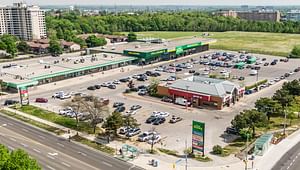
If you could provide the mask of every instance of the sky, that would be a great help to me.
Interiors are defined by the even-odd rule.
[[[275,5],[300,5],[300,0],[26,0],[24,1],[28,4],[41,5],[204,5],[202,6],[209,5],[238,5],[236,6],[243,5],[256,5],[260,6],[271,5],[277,6]],[[22,0],[0,0],[0,5],[11,5],[13,1],[14,2],[19,2]]]

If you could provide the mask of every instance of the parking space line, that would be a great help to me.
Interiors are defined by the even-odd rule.
[[[62,147],[64,147],[64,145],[60,143],[56,143]]]
[[[8,138],[11,140],[15,142],[16,142],[16,139],[12,138]]]
[[[29,146],[23,143],[19,143],[24,147],[28,147]]]
[[[112,165],[104,161],[102,161],[102,163],[110,167],[112,167]]]
[[[40,135],[38,136],[42,139],[45,139],[45,137]]]
[[[86,156],[88,155],[84,153],[79,151],[78,153],[84,156]]]
[[[22,128],[23,131],[28,132],[30,132],[26,129]]]
[[[45,166],[51,170],[56,170],[56,169],[48,165]]]
[[[68,167],[70,167],[72,166],[64,162],[61,162],[62,164]]]
[[[7,146],[10,150],[14,150],[15,149],[11,146],[7,145]]]
[[[49,155],[47,155],[47,157],[53,160],[55,159],[55,158]]]
[[[33,150],[38,153],[42,153],[40,151],[34,148]]]

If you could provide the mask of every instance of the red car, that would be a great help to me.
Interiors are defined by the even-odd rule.
[[[44,98],[36,98],[35,102],[42,103],[47,103],[48,101],[48,99]]]

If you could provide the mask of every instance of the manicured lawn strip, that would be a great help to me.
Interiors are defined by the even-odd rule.
[[[60,125],[65,127],[80,131],[81,132],[85,132],[91,134],[93,133],[93,130],[89,123],[80,121],[79,124],[78,129],[76,126],[76,120],[72,118],[62,116],[56,113],[40,108],[31,105],[28,105],[17,108],[17,110],[40,118],[46,120]]]
[[[91,141],[82,137],[78,135],[74,135],[76,136],[71,137],[71,139],[77,142],[79,142],[83,144],[91,147],[100,151],[107,153],[111,155],[114,155],[115,151],[116,150],[112,148],[99,143],[97,143],[93,141]]]
[[[64,133],[64,131],[58,128],[50,126],[46,124],[41,123],[27,118],[12,112],[5,110],[1,110],[0,112],[4,114],[15,118],[24,122],[28,123],[32,125],[46,130],[57,134],[60,135],[58,134]]]
[[[166,154],[174,156],[179,156],[177,154],[179,153],[175,150],[171,150],[162,148],[158,148],[159,151]]]

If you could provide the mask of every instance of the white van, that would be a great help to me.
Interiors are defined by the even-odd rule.
[[[258,71],[256,70],[251,70],[250,73],[251,76],[254,76],[258,74]]]

